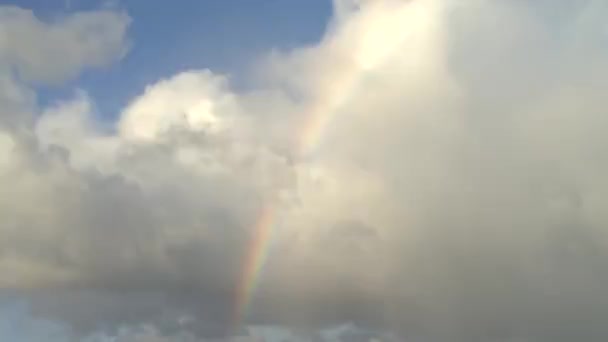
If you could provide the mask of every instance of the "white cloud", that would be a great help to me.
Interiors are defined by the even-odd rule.
[[[223,123],[230,120],[237,110],[233,95],[227,90],[227,80],[223,77],[214,75],[209,71],[202,71],[198,72],[188,72],[177,75],[169,80],[165,80],[147,88],[145,94],[135,100],[124,112],[120,123],[121,135],[128,139],[153,140],[161,137],[172,129],[181,128],[207,134],[215,134],[230,123]]]
[[[121,57],[127,51],[124,39],[125,32],[130,20],[125,14],[108,11],[87,12],[75,14],[68,17],[50,22],[44,22],[37,18],[31,11],[16,7],[4,6],[0,10],[0,62],[5,66],[10,65],[16,69],[21,77],[29,81],[40,82],[59,82],[75,76],[86,67],[98,67],[114,61]]]

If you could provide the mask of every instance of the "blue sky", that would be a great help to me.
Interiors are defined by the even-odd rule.
[[[107,6],[124,9],[133,20],[127,34],[132,47],[122,61],[99,69],[88,70],[76,80],[59,88],[48,88],[39,93],[40,101],[44,104],[59,98],[72,97],[74,86],[83,88],[95,99],[98,113],[102,118],[115,118],[118,111],[126,105],[128,101],[142,92],[146,86],[178,72],[192,69],[209,68],[215,72],[230,74],[236,86],[247,75],[250,65],[272,49],[286,49],[313,43],[319,39],[331,14],[331,0],[290,1],[274,0],[186,0],[164,1],[129,0],[108,1],[96,0],[8,0],[7,3],[30,9],[42,18],[50,19],[77,11],[98,9]]]

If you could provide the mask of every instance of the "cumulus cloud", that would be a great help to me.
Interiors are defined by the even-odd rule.
[[[0,10],[0,61],[3,67],[14,68],[20,77],[28,81],[48,83],[56,83],[75,76],[86,67],[98,67],[116,60],[126,52],[126,46],[123,38],[130,19],[127,15],[110,11],[99,11],[74,14],[66,18],[59,18],[50,22],[42,21],[34,15],[32,11],[10,6],[3,6]]]
[[[101,129],[90,113],[94,100],[81,91],[71,100],[39,109],[32,84],[71,78],[82,69],[118,59],[124,51],[127,15],[110,11],[78,14],[55,23],[44,23],[20,8],[1,8],[0,38],[0,139],[0,286],[28,297],[34,315],[64,322],[80,337],[101,331],[116,337],[118,326],[149,327],[128,336],[135,341],[183,339],[222,338],[235,333],[235,297],[260,213],[272,206],[274,229],[268,255],[244,325],[284,325],[311,339],[354,341],[386,338],[363,334],[313,335],[324,327],[353,321],[359,329],[394,331],[401,340],[444,341],[605,341],[608,335],[604,322],[608,311],[607,245],[605,127],[607,54],[604,18],[608,10],[602,1],[520,1],[381,0],[375,1],[335,1],[336,15],[324,37],[316,45],[272,54],[259,68],[258,86],[240,93],[231,88],[229,77],[206,70],[188,70],[151,85],[125,108],[111,131]],[[49,58],[65,49],[75,52],[67,59]],[[18,41],[12,32],[25,32]]]

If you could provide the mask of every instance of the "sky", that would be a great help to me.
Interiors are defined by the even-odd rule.
[[[58,97],[69,97],[75,87],[85,88],[95,98],[98,117],[115,119],[119,110],[128,104],[129,100],[141,93],[147,85],[167,76],[189,69],[209,68],[222,73],[230,73],[235,83],[244,82],[251,66],[271,49],[287,49],[306,44],[312,44],[321,37],[331,13],[331,2],[326,0],[297,1],[293,3],[277,0],[258,0],[254,1],[218,0],[205,1],[181,0],[177,3],[162,1],[122,0],[116,1],[93,0],[6,0],[1,3],[29,9],[42,19],[50,20],[81,11],[109,8],[127,12],[131,20],[128,35],[125,40],[130,46],[129,52],[117,63],[108,64],[97,70],[84,70],[78,77],[56,87],[44,89],[43,102],[51,102]]]
[[[12,0],[0,4],[0,340],[15,342],[396,342],[537,342],[606,341],[608,337],[608,216],[606,84],[608,80],[608,3],[600,0],[389,0],[277,1]]]

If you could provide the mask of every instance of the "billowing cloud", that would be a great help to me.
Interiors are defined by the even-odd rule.
[[[81,91],[71,100],[38,109],[32,83],[70,78],[82,69],[115,60],[124,52],[127,16],[112,12],[77,14],[58,23],[44,23],[19,8],[3,9],[1,29],[27,32],[27,41],[6,33],[0,45],[0,149],[0,286],[28,296],[34,315],[64,322],[82,336],[99,333],[115,334],[119,326],[143,327],[134,340],[171,341],[170,336],[220,338],[243,331],[245,325],[281,325],[309,337],[326,327],[353,321],[359,329],[394,331],[403,340],[442,341],[605,341],[608,335],[604,322],[608,312],[607,198],[604,117],[608,56],[605,17],[608,11],[603,2],[521,1],[380,0],[376,1],[336,1],[336,15],[323,39],[316,45],[274,54],[258,65],[256,85],[246,91],[232,90],[229,77],[206,70],[188,70],[152,84],[123,110],[112,130],[102,129],[90,113],[94,100]],[[379,338],[359,332],[333,338],[348,341]],[[243,278],[249,264],[264,261],[260,272]],[[54,60],[51,56],[68,48],[74,59]],[[254,286],[251,299],[238,290]]]
[[[15,69],[20,77],[28,81],[37,82],[59,82],[75,76],[86,67],[96,67],[104,65],[115,60],[126,52],[126,46],[123,38],[130,19],[124,14],[107,11],[100,11],[74,14],[66,18],[57,19],[51,22],[40,21],[31,11],[16,7],[4,6],[0,10],[0,61],[3,67],[10,67]]]

